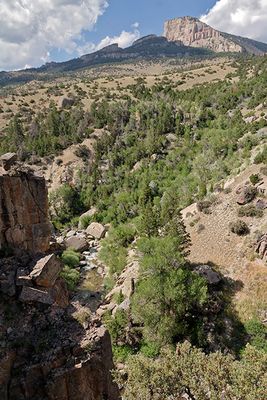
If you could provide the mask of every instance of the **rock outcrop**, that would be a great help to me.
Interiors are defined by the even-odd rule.
[[[256,252],[259,256],[259,257],[265,261],[267,260],[267,234],[265,234],[261,236],[256,245]]]
[[[164,27],[164,36],[171,42],[181,41],[184,45],[201,48],[207,48],[215,52],[238,52],[236,53],[246,52],[258,55],[265,54],[267,51],[267,45],[245,38],[244,38],[218,31],[194,17],[182,17],[166,21]]]
[[[49,249],[49,244],[51,233],[51,228],[48,217],[48,199],[46,186],[44,178],[35,175],[31,170],[14,166],[7,170],[0,168],[0,249],[8,248],[18,252],[24,250],[34,254],[45,252]]]

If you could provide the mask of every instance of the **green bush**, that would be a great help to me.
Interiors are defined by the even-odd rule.
[[[80,255],[74,250],[70,248],[66,250],[65,250],[62,255],[61,258],[64,264],[68,266],[73,268],[78,266],[80,261]]]
[[[253,319],[245,323],[245,328],[250,338],[249,342],[259,350],[262,350],[267,353],[267,327],[260,321],[256,319]]]
[[[254,174],[250,176],[250,180],[253,185],[255,185],[260,182],[261,179],[260,178],[259,174]]]
[[[263,215],[263,210],[257,209],[254,205],[250,204],[249,205],[243,206],[242,207],[238,209],[238,216],[241,217],[254,217],[261,218]]]
[[[61,273],[61,277],[64,279],[67,284],[68,288],[70,291],[74,291],[76,288],[78,284],[80,278],[80,274],[77,270],[70,267],[66,265],[63,269]]]
[[[247,235],[250,231],[248,225],[243,221],[240,220],[230,223],[230,228],[231,232],[232,232],[240,236]]]

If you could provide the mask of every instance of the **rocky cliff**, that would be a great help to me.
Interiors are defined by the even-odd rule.
[[[47,212],[47,192],[44,179],[36,176],[30,170],[0,162],[2,166],[0,178],[0,219],[1,223],[0,284],[0,400],[116,400],[120,398],[117,386],[113,383],[111,373],[113,366],[110,336],[97,317],[87,315],[84,319],[80,302],[71,300],[65,283],[61,276],[63,266],[60,259],[49,250],[50,233]]]
[[[25,250],[32,253],[45,252],[49,249],[50,234],[51,229],[48,217],[48,199],[46,186],[44,178],[36,176],[32,171],[15,166],[7,170],[0,166],[0,249],[9,248],[15,251]]]
[[[262,43],[218,31],[196,18],[190,17],[182,17],[166,21],[164,27],[164,36],[170,41],[181,41],[184,45],[201,48],[207,48],[215,52],[235,52],[239,53],[246,52],[258,55],[265,54],[267,51],[267,44]]]

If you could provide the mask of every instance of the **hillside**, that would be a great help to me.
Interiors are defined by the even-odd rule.
[[[28,82],[36,79],[43,80],[56,76],[92,67],[96,65],[120,63],[127,61],[133,61],[137,59],[143,60],[155,59],[159,59],[167,57],[175,57],[178,59],[191,59],[189,58],[204,59],[213,53],[206,49],[197,49],[182,45],[178,43],[170,43],[166,38],[153,35],[149,35],[134,42],[131,46],[124,49],[119,47],[118,44],[113,44],[106,47],[93,53],[85,55],[79,58],[57,63],[55,62],[48,63],[39,68],[13,72],[0,72],[0,86],[5,86],[11,84],[16,84],[22,82]]]
[[[171,42],[182,42],[185,46],[189,46],[199,48],[206,48],[216,52],[231,52],[244,53],[256,55],[263,55],[267,53],[267,44],[246,38],[218,31],[194,17],[183,17],[181,18],[176,18],[165,22],[164,29],[164,36]]]
[[[0,103],[0,315],[0,397],[6,400],[103,400],[129,400],[212,399],[239,400],[264,399],[267,388],[266,258],[267,254],[267,61],[265,57],[235,58],[179,59],[172,52],[187,47],[151,35],[134,43],[130,54],[141,54],[143,47],[170,55],[162,60],[138,59],[77,70],[73,74],[61,73],[67,64],[45,66],[60,73],[44,82],[35,81],[2,89]],[[113,45],[99,53],[120,57],[121,49]]]

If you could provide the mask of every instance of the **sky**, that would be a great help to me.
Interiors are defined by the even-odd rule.
[[[188,15],[197,17],[217,29],[227,32],[267,42],[267,0],[144,0],[0,0],[0,70],[12,70],[38,66],[51,61],[62,61],[83,55],[97,50],[112,43],[119,43],[119,47],[127,47],[135,40],[142,36],[153,33],[159,35],[163,34],[163,23],[167,19]]]

